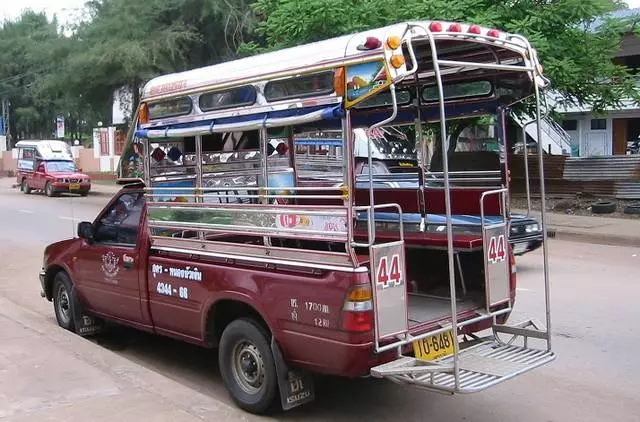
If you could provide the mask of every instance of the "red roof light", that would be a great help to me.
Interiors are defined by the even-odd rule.
[[[476,25],[469,26],[468,33],[477,34],[481,34],[481,30],[480,26]]]
[[[442,24],[439,22],[432,22],[429,27],[429,30],[432,32],[441,32],[443,29]]]
[[[448,31],[453,32],[461,32],[462,30],[462,28],[460,24],[458,23],[454,23],[449,26]]]
[[[374,37],[367,37],[366,42],[365,40],[364,46],[366,49],[371,50],[379,48],[382,46],[382,43],[378,38]]]
[[[487,32],[487,36],[491,37],[498,38],[500,37],[500,33],[499,31],[495,29],[492,29]]]

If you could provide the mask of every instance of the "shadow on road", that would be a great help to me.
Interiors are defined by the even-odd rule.
[[[90,338],[95,343],[118,354],[200,392],[233,405],[221,380],[217,362],[217,351],[203,348],[183,342],[118,326],[110,327],[108,331]],[[421,395],[421,405],[429,402],[429,394],[373,378],[347,379],[336,377],[316,375],[316,401],[291,411],[272,415],[276,420],[326,420],[351,421],[365,414],[371,414],[373,399],[376,408],[380,409],[377,420],[392,420],[399,410],[402,402],[407,400],[406,392]]]

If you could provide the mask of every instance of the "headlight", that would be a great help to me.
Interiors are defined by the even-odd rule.
[[[525,231],[528,233],[532,233],[540,231],[539,225],[537,224],[528,224],[527,226],[526,224]]]

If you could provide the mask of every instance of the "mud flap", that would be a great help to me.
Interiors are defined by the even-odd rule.
[[[90,336],[102,332],[104,329],[104,323],[99,319],[86,313],[84,309],[84,306],[78,296],[78,295],[74,285],[71,290],[71,298],[73,305],[73,315],[76,331],[77,334],[81,336]]]
[[[285,411],[315,400],[315,395],[314,381],[311,374],[304,371],[292,370],[287,367],[281,352],[274,338],[272,336],[271,344],[271,348],[275,363],[282,407]]]

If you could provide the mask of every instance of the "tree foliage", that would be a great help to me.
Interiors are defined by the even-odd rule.
[[[506,1],[486,0],[459,0],[454,2],[439,0],[257,0],[253,7],[259,22],[256,27],[261,40],[243,46],[242,52],[255,52],[286,47],[409,20],[442,20],[474,23],[526,36],[538,51],[547,76],[551,79],[553,88],[563,94],[567,100],[578,104],[591,103],[596,111],[619,104],[624,97],[640,100],[636,86],[636,78],[626,67],[615,64],[611,60],[619,47],[622,34],[626,31],[635,29],[629,21],[606,20],[595,28],[596,19],[614,10],[626,7],[623,2],[608,0],[510,0]]]
[[[4,23],[0,28],[0,98],[11,101],[12,118],[11,123],[13,140],[26,137],[51,137],[55,126],[55,116],[60,115],[65,117],[72,136],[78,138],[83,134],[88,135],[98,121],[110,122],[114,91],[133,95],[133,110],[137,106],[139,89],[147,80],[157,75],[210,64],[232,57],[240,45],[249,40],[253,31],[249,0],[150,0],[142,2],[132,2],[128,0],[90,0],[84,8],[84,19],[74,23],[63,33],[55,20],[49,23],[43,14],[26,12],[16,21]]]
[[[547,74],[555,88],[574,101],[593,103],[596,109],[618,104],[625,97],[638,98],[634,75],[627,69],[611,61],[624,31],[636,31],[636,21],[602,21],[595,25],[596,17],[621,7],[622,3],[611,0],[459,0],[455,2],[440,0],[151,0],[134,2],[127,0],[89,0],[84,9],[83,18],[63,30],[56,20],[48,21],[45,15],[28,11],[15,20],[0,24],[0,99],[10,103],[12,140],[29,137],[43,138],[53,136],[56,115],[64,116],[69,134],[74,138],[87,137],[98,121],[110,122],[114,91],[133,94],[133,108],[137,105],[139,88],[150,78],[157,75],[211,64],[232,58],[239,53],[248,54],[300,44],[412,19],[435,19],[473,22],[527,36],[539,51]]]

